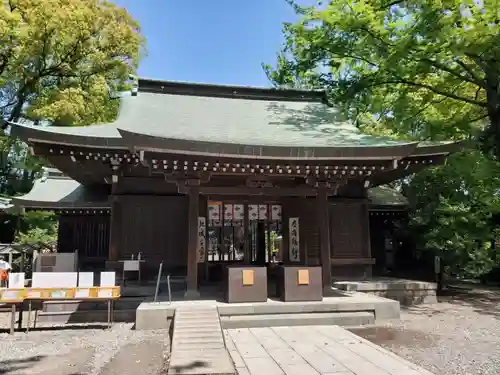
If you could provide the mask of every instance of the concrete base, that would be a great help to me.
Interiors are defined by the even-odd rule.
[[[167,302],[144,302],[139,305],[136,311],[135,329],[138,330],[170,329],[171,324],[176,310],[171,308],[171,304]]]
[[[217,308],[223,325],[230,321],[233,326],[246,327],[254,327],[257,320],[260,327],[264,326],[269,327],[281,325],[280,320],[285,319],[294,325],[310,325],[325,324],[326,321],[341,325],[360,325],[376,323],[389,319],[399,319],[400,307],[399,302],[375,296],[355,292],[336,297],[326,297],[320,302],[284,302],[270,299],[266,302],[246,303],[226,303],[213,300],[163,302],[158,303],[144,302],[138,308],[136,314],[136,329],[164,329],[168,328],[177,308],[186,306],[193,307],[213,306]],[[349,313],[366,313],[366,315],[349,314]]]
[[[367,280],[354,280],[338,281],[334,282],[334,287],[346,291],[355,291],[374,295],[399,301],[401,305],[406,306],[437,303],[436,294],[437,284],[429,282],[390,278],[379,278]]]

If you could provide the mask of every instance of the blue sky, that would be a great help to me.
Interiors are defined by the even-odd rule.
[[[261,67],[261,62],[274,64],[277,52],[284,41],[282,33],[282,22],[296,19],[293,11],[284,0],[114,0],[117,4],[126,8],[141,25],[147,41],[147,55],[143,60],[139,69],[139,76],[160,79],[212,83],[263,86],[270,85]]]

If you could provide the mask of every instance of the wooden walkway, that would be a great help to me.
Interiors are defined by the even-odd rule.
[[[170,363],[168,375],[188,375],[203,374],[234,375],[236,372],[233,362],[226,348],[220,322],[218,311],[215,306],[209,307],[186,306],[176,308],[175,312]]]

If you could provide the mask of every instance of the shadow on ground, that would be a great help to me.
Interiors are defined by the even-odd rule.
[[[170,368],[176,371],[177,374],[190,373],[192,369],[193,370],[198,370],[196,369],[202,368],[208,365],[208,363],[204,361],[198,361],[200,360],[196,361],[193,361],[188,364],[181,366],[171,366]]]
[[[87,325],[69,325],[47,326],[42,326],[34,327],[30,328],[29,332],[52,331],[71,331],[92,330],[107,329],[108,327],[107,325],[97,324],[93,324],[91,323]],[[15,332],[20,332],[25,333],[27,328],[23,328],[21,329],[16,329]],[[11,331],[8,329],[0,329],[0,333],[8,333]]]
[[[411,347],[432,347],[436,339],[431,335],[425,334],[422,332],[413,330],[388,327],[361,327],[348,329],[348,330],[357,335],[375,344],[385,346],[389,345]]]
[[[43,356],[32,356],[34,357],[23,358],[25,359],[8,360],[0,361],[0,374],[5,375],[10,374],[15,372],[19,373],[22,370],[26,370],[36,365],[40,361],[45,357]],[[77,375],[79,374],[74,374]]]

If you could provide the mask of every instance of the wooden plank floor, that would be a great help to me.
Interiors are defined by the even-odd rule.
[[[199,307],[188,306],[176,308],[174,318],[174,324],[171,355],[168,375],[180,375],[208,374],[232,375],[237,373],[230,355],[226,348],[220,322],[218,311],[215,306]]]

